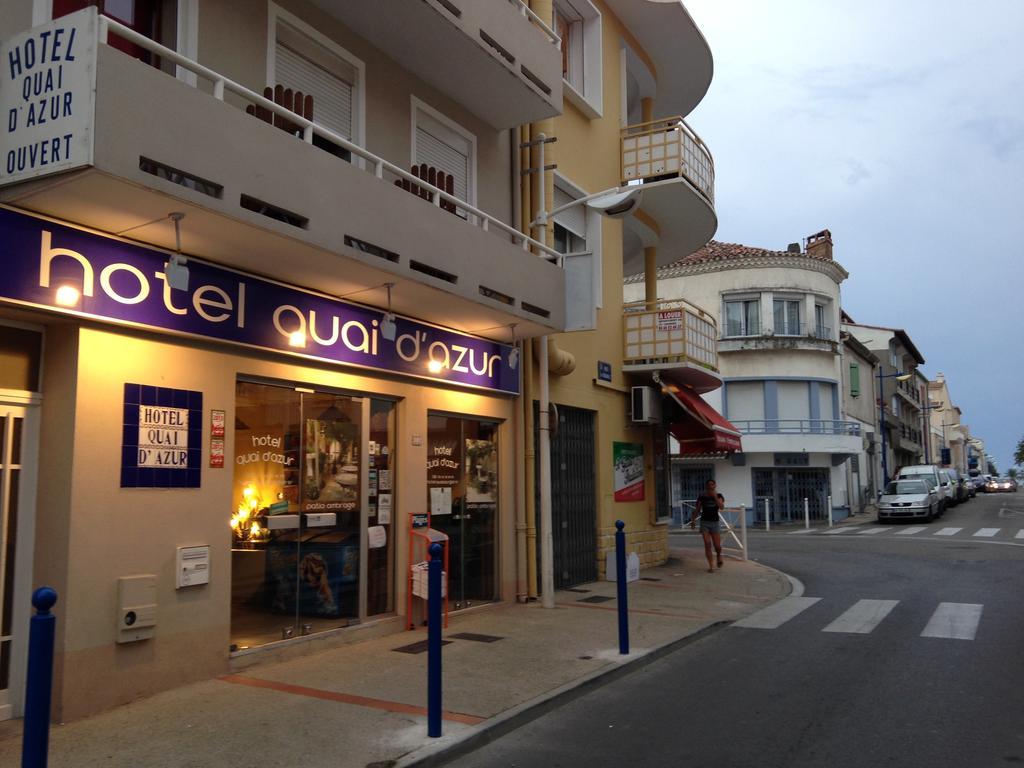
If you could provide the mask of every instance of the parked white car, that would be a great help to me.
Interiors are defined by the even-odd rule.
[[[890,482],[879,499],[878,508],[878,521],[883,522],[891,520],[922,518],[930,523],[938,515],[941,504],[941,496],[938,486],[928,483],[926,477],[911,477],[904,479],[898,479]]]
[[[896,479],[919,479],[926,482],[930,488],[936,488],[939,500],[938,514],[940,517],[951,504],[950,499],[953,493],[948,474],[945,478],[945,486],[943,486],[943,478],[937,465],[928,465],[912,465],[901,468]]]

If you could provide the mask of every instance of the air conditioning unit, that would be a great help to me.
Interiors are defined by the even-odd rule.
[[[652,386],[633,386],[631,390],[631,422],[648,424],[661,422],[661,410],[660,389]]]

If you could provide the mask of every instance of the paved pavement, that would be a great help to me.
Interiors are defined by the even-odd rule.
[[[425,632],[407,632],[249,669],[240,673],[168,691],[101,714],[51,729],[50,768],[91,766],[158,767],[275,766],[386,768],[435,764],[508,731],[628,671],[635,671],[689,642],[707,628],[746,617],[791,593],[791,582],[780,572],[729,555],[722,570],[707,574],[701,550],[677,549],[667,565],[647,570],[629,588],[631,654],[619,656],[614,583],[600,582],[556,594],[556,608],[548,611],[537,604],[489,606],[453,615],[444,648],[444,737],[432,740],[426,736],[426,655],[395,651],[425,637]],[[0,765],[17,765],[20,753],[20,721],[0,723]]]

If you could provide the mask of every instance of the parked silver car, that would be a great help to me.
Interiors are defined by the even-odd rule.
[[[878,502],[878,521],[883,522],[891,520],[922,518],[930,523],[938,515],[941,502],[940,487],[929,484],[924,478],[894,479],[884,490]]]

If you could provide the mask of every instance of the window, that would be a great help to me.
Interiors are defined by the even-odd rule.
[[[849,379],[850,387],[850,395],[853,397],[858,397],[860,393],[860,374],[859,365],[856,363],[850,363],[850,375]]]
[[[773,303],[774,309],[774,331],[776,335],[800,335],[800,309],[801,301],[793,299],[775,299]]]
[[[553,27],[561,39],[563,81],[568,86],[565,90],[565,97],[592,119],[600,117],[603,109],[601,61],[601,14],[589,0],[556,0],[553,4]]]
[[[313,96],[313,121],[356,144],[362,144],[361,101],[364,65],[361,61],[299,19],[271,4],[271,18],[272,48],[268,55],[267,85],[279,85]],[[319,136],[314,135],[312,144],[346,160],[351,160],[350,152]]]
[[[593,330],[596,326],[596,310],[602,306],[602,296],[603,288],[601,262],[601,214],[582,204],[576,204],[552,216],[551,224],[554,240],[554,248],[562,254],[577,254],[563,260],[567,286],[571,286],[566,297],[566,330]],[[556,172],[554,182],[554,192],[551,210],[568,205],[585,196],[586,192]]]
[[[825,307],[820,304],[815,304],[815,337],[819,339],[829,339],[831,331],[825,324]]]
[[[761,332],[760,325],[760,299],[743,299],[725,301],[726,331],[725,336],[730,337],[756,335]]]
[[[475,157],[476,141],[474,135],[440,113],[413,97],[413,128],[412,161],[416,165],[425,164],[453,177],[453,194],[471,205],[475,205]],[[464,212],[460,210],[459,214],[465,216]]]
[[[894,395],[892,398],[892,411],[893,415],[898,417],[900,414],[900,406],[899,399]]]
[[[169,48],[177,49],[177,26],[178,4],[175,0],[52,0],[52,18],[58,18],[90,6],[95,6],[101,14],[121,23],[144,36]],[[108,41],[111,46],[139,60],[170,72],[174,71],[173,64],[161,63],[160,59],[147,50],[112,33]]]
[[[557,214],[553,218],[554,249],[562,253],[574,253],[586,250],[587,224],[587,207],[583,204],[579,204]],[[553,210],[570,203],[578,196],[569,193],[556,184],[554,190]]]
[[[895,370],[900,370],[900,362],[895,342],[890,342],[890,363]]]

